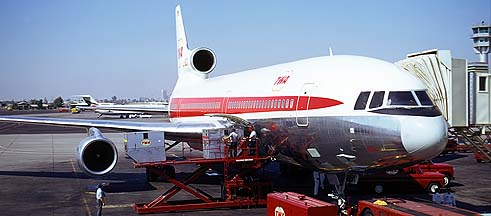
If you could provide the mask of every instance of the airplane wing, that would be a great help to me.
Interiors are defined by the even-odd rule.
[[[13,122],[33,124],[41,124],[67,126],[88,127],[118,129],[123,131],[127,131],[131,130],[136,131],[162,131],[171,134],[183,134],[201,136],[203,129],[217,129],[226,127],[227,121],[219,121],[213,118],[208,121],[196,122],[175,122],[177,123],[169,122],[133,122],[127,121],[105,120],[83,119],[75,119],[55,118],[41,117],[19,116],[0,116],[0,121],[7,122]]]

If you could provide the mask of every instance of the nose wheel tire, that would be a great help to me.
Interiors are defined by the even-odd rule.
[[[440,187],[437,183],[430,183],[428,186],[428,192],[432,193],[436,193],[437,191]]]
[[[444,180],[444,185],[445,187],[448,186],[449,182],[450,184],[450,180],[449,176],[445,175]]]
[[[374,216],[373,211],[372,213],[371,209],[367,209],[369,208],[365,209],[361,215],[364,216]]]

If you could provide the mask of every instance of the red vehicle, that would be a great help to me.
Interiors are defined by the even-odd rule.
[[[485,162],[491,162],[487,156],[480,152],[475,152],[474,154],[474,158],[478,163]],[[491,144],[487,144],[489,149],[490,147],[491,149]],[[490,153],[488,152],[487,152],[488,154]]]
[[[444,155],[448,153],[463,152],[471,152],[472,150],[471,148],[464,144],[460,144],[454,140],[448,140],[447,144],[445,148],[442,153]]]
[[[267,216],[287,216],[291,215],[298,216],[316,216],[333,215],[337,215],[337,205],[329,203],[306,196],[305,195],[292,192],[275,192],[267,194]]]
[[[408,200],[388,198],[384,200],[363,200],[358,202],[357,210],[350,212],[350,215],[365,216],[383,215],[392,216],[400,216],[423,215],[456,215],[454,216],[463,215],[480,215],[476,212],[473,212],[460,208],[426,202],[416,202]]]
[[[456,141],[452,139],[449,139],[447,143],[447,147],[446,145],[445,148],[442,153],[444,155],[448,153],[463,152],[471,152],[472,150],[473,149],[464,144],[461,144]]]
[[[373,189],[375,193],[379,194],[384,192],[385,188],[390,186],[394,187],[399,187],[403,184],[404,188],[414,187],[424,189],[431,193],[435,193],[438,189],[444,187],[444,179],[445,175],[437,172],[423,172],[419,166],[414,167],[408,167],[401,170],[397,170],[384,172],[371,175],[360,176],[358,183],[360,185],[368,185],[368,187]]]
[[[444,186],[446,186],[451,182],[449,181],[454,179],[454,168],[450,164],[442,163],[435,163],[430,160],[429,161],[425,161],[419,164],[404,168],[405,171],[411,168],[415,169],[419,167],[424,172],[437,172],[445,175],[444,178]]]

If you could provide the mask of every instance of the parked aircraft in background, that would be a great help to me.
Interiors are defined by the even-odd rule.
[[[70,102],[69,103],[70,108],[74,108],[80,106],[90,106],[93,104],[98,104],[98,102],[90,95],[71,95],[69,99]],[[115,103],[113,103],[103,103],[106,105],[111,105]]]
[[[270,149],[269,154],[281,162],[298,165],[307,169],[323,171],[337,178],[349,172],[362,172],[377,169],[393,169],[436,157],[444,149],[447,139],[447,125],[441,113],[428,97],[424,83],[391,63],[371,58],[345,55],[312,58],[216,77],[209,77],[216,64],[216,55],[208,48],[188,49],[181,11],[177,5],[176,14],[178,79],[170,100],[169,115],[171,122],[127,122],[103,120],[44,118],[38,117],[0,116],[1,121],[21,122],[145,131],[163,131],[167,139],[186,141],[193,147],[200,149],[203,129],[218,129],[246,123],[254,126],[261,146]],[[92,135],[79,144],[79,168],[92,175],[100,175],[110,172],[115,166],[117,159],[116,147],[110,140],[98,135]]]
[[[89,95],[76,95],[71,97],[71,101],[75,103],[70,103],[71,107],[76,107],[82,110],[91,110],[99,114],[100,114],[98,118],[104,115],[115,115],[121,118],[128,118],[149,117],[153,114],[167,115],[169,110],[168,109],[168,103],[157,103],[135,104],[123,104],[125,105],[110,103],[103,103],[99,102]]]

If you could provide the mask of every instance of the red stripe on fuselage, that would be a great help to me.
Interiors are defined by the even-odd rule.
[[[343,104],[342,102],[333,99],[327,98],[303,96],[276,96],[274,97],[233,97],[227,98],[221,97],[199,98],[172,98],[170,105],[170,117],[173,118],[202,116],[206,114],[218,114],[237,114],[263,112],[305,110],[309,109],[309,110],[325,108]]]

